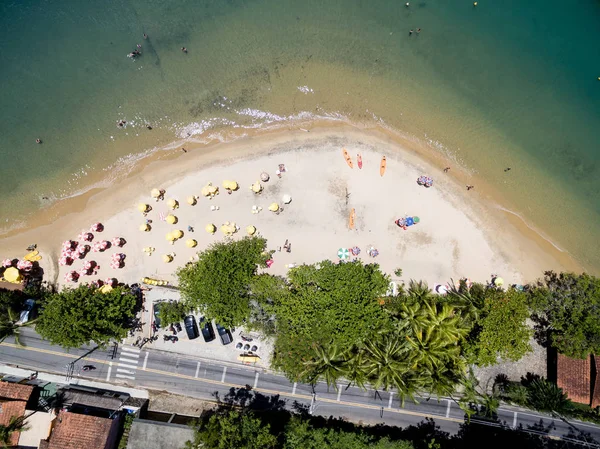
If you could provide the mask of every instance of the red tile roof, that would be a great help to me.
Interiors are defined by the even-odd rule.
[[[591,376],[590,357],[584,360],[570,358],[560,354],[559,353],[557,365],[557,384],[568,396],[572,401],[590,405],[591,385]]]
[[[28,401],[34,389],[33,386],[0,381],[0,398],[16,400]]]
[[[8,425],[12,417],[21,417],[25,415],[26,407],[28,401],[34,388],[31,386],[5,382],[0,382],[0,425]],[[20,432],[13,432],[8,445],[17,446],[19,440]]]
[[[48,441],[47,449],[105,449],[109,438],[113,421],[109,419],[61,411],[54,422],[54,427]]]

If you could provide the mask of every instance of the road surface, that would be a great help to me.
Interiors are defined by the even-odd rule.
[[[313,390],[310,385],[293,383],[276,373],[249,366],[208,360],[145,348],[141,349],[125,345],[103,349],[90,347],[66,351],[43,340],[32,329],[22,328],[21,341],[27,346],[18,348],[10,338],[0,345],[0,363],[46,372],[64,374],[66,382],[72,377],[126,385],[132,387],[166,391],[207,400],[222,399],[229,393],[241,388],[251,388],[255,393],[271,397],[276,396],[290,409],[299,406],[307,407],[312,413],[324,416],[344,417],[350,420],[372,424],[381,423],[402,427],[419,423],[430,416],[445,431],[455,433],[464,421],[464,412],[450,399],[420,399],[418,405],[408,400],[402,405],[398,397],[392,393],[361,389],[342,385],[337,390],[319,382]],[[547,415],[510,407],[501,407],[498,412],[498,424],[534,433],[543,433],[555,438],[585,440],[590,447],[600,447],[600,426],[574,421],[565,422]],[[93,365],[97,369],[90,371],[82,371],[83,365]]]

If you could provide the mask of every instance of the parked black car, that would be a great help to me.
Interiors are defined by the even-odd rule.
[[[184,324],[187,335],[190,340],[197,338],[199,335],[198,327],[195,319],[193,315],[189,315],[184,318]]]
[[[215,334],[214,329],[211,322],[204,317],[200,317],[199,322],[201,329],[202,334],[205,342],[209,342],[215,339]]]
[[[225,345],[232,343],[232,336],[230,331],[222,326],[218,324],[216,324],[217,332],[218,332],[221,339],[222,344]]]

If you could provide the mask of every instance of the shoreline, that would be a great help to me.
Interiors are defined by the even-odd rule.
[[[62,240],[79,233],[80,229],[99,219],[104,220],[130,208],[139,196],[147,196],[150,189],[159,185],[166,188],[199,171],[218,166],[250,161],[262,156],[290,152],[284,146],[291,144],[297,146],[307,143],[313,144],[319,140],[334,139],[359,142],[374,147],[384,145],[393,150],[387,158],[403,160],[436,179],[435,189],[441,189],[451,201],[481,227],[494,236],[495,251],[502,255],[508,247],[517,248],[530,259],[532,264],[538,266],[536,276],[531,268],[523,275],[530,281],[542,276],[544,271],[550,269],[562,269],[572,271],[584,271],[580,263],[541,232],[533,228],[518,214],[496,200],[499,196],[493,187],[457,166],[453,166],[449,173],[443,173],[442,168],[448,164],[443,156],[426,148],[414,139],[406,138],[380,126],[358,126],[339,121],[325,121],[273,127],[267,130],[243,130],[243,136],[228,142],[214,142],[207,144],[185,141],[187,153],[182,153],[179,149],[158,151],[140,161],[130,173],[110,187],[91,190],[81,195],[61,201],[37,214],[35,227],[7,232],[1,238],[4,257],[18,257],[29,244],[37,243],[45,261],[43,267],[54,273],[57,267],[46,267],[53,254],[58,254]],[[477,189],[467,193],[463,187],[467,183],[476,183]]]

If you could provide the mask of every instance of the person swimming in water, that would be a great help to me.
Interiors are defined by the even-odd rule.
[[[187,48],[185,47],[183,47],[181,48],[182,52],[187,53]]]
[[[36,141],[37,144],[41,144],[42,142],[43,141],[39,138],[37,138]]]
[[[143,37],[144,39],[148,39],[148,35],[145,33],[144,32]]]

